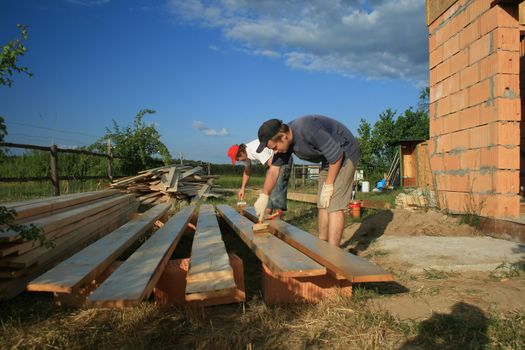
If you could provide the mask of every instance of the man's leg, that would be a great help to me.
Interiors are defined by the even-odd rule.
[[[276,210],[287,211],[287,195],[288,183],[291,169],[290,168],[291,163],[280,166],[279,176],[276,184],[270,195],[270,198],[268,206],[270,210],[270,215],[272,210]]]
[[[328,242],[336,246],[339,246],[343,230],[344,230],[344,224],[345,220],[344,215],[344,211],[342,210],[332,212],[328,213]]]
[[[335,246],[339,246],[342,235],[344,229],[345,217],[344,211],[348,208],[348,204],[351,199],[352,185],[355,169],[351,161],[350,160],[346,160],[339,172],[334,183],[334,192],[330,201],[329,207],[326,209],[327,213],[327,241]]]
[[[318,238],[325,241],[328,241],[329,235],[329,215],[326,209],[319,208],[318,211],[318,230],[319,236]]]

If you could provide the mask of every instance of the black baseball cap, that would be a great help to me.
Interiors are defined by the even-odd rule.
[[[260,144],[255,152],[261,153],[267,145],[268,141],[278,134],[281,128],[282,124],[282,120],[276,119],[270,119],[263,123],[260,127],[258,131],[258,137]]]

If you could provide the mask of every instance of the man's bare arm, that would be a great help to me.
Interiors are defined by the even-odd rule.
[[[279,174],[280,167],[278,166],[271,165],[266,174],[265,181],[263,187],[263,193],[270,195],[270,194],[275,186],[278,178]]]

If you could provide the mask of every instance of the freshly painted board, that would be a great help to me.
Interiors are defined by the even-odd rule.
[[[317,238],[311,234],[300,229],[281,220],[270,220],[269,223],[270,230],[274,232],[279,238],[293,246],[329,269],[345,277],[350,281],[354,283],[361,282],[370,282],[393,281],[394,279],[392,274],[373,264],[362,258],[345,251],[342,249]],[[243,209],[248,217],[255,221],[257,218],[253,207]]]
[[[239,214],[238,212],[228,205],[218,205],[217,209],[221,215],[229,225],[264,264],[277,276],[290,277],[313,276],[325,275],[327,272],[326,268],[291,246],[269,233],[266,233],[254,235],[252,230],[253,222]]]

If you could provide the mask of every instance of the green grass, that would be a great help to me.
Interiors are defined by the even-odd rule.
[[[503,262],[493,270],[490,274],[490,278],[498,280],[501,279],[507,279],[518,278],[522,275],[525,268],[525,263],[513,263]]]
[[[233,188],[237,189],[241,187],[242,181],[242,176],[231,176],[221,175],[220,178],[214,180],[214,184],[224,188]],[[253,187],[262,187],[265,178],[261,176],[251,176],[249,180],[248,186]]]
[[[436,270],[431,268],[427,268],[429,269],[424,269],[424,274],[426,279],[434,280],[437,279],[447,279],[451,277],[452,276],[456,275],[456,273],[445,271]]]
[[[398,195],[404,191],[401,189],[397,189],[395,190],[390,190],[383,192],[369,192],[365,193],[361,192],[357,192],[356,197],[357,199],[379,201],[389,203],[394,207],[395,205],[395,200],[397,196]]]
[[[6,202],[15,201],[52,196],[53,189],[50,181],[30,181],[32,182],[12,183],[0,183],[0,202]],[[60,194],[66,194],[91,191],[103,189],[108,187],[108,180],[64,180],[59,182],[60,190]]]

